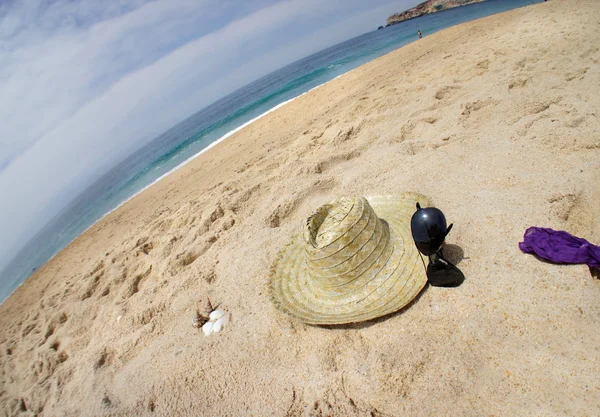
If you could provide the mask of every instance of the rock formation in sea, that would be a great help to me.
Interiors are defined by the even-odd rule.
[[[449,9],[475,3],[482,2],[486,0],[429,0],[419,4],[415,7],[400,13],[397,13],[388,17],[386,26],[389,26],[424,15],[433,13]]]

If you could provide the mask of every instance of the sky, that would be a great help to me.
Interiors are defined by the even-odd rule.
[[[118,162],[168,129],[218,99],[274,70],[320,50],[377,28],[390,15],[417,5],[418,0],[105,0],[0,0],[0,237],[0,271],[42,227],[84,189]]]

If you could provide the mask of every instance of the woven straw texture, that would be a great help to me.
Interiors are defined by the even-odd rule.
[[[306,220],[303,231],[282,249],[272,266],[268,284],[271,300],[278,309],[301,321],[311,324],[342,324],[369,320],[395,312],[405,306],[418,295],[427,282],[426,272],[410,232],[410,220],[418,201],[424,207],[431,205],[428,198],[418,193],[407,192],[403,194],[349,198],[342,198],[322,206]]]

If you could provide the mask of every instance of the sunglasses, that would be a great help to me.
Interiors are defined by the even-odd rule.
[[[447,225],[444,214],[438,209],[433,207],[423,208],[417,203],[416,210],[411,219],[411,230],[413,238],[423,260],[422,254],[428,257],[429,262],[426,267],[424,260],[423,262],[430,285],[442,287],[456,287],[462,284],[465,278],[463,273],[454,265],[444,257],[442,246],[446,237],[452,228],[453,224]]]

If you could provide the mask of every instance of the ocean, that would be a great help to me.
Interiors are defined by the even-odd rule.
[[[222,98],[173,127],[121,162],[76,198],[31,239],[0,274],[0,300],[4,300],[34,272],[100,219],[174,170],[250,123],[299,96],[335,78],[396,49],[418,40],[417,29],[425,36],[455,25],[505,11],[543,1],[539,0],[489,0],[482,3],[478,3],[425,16],[379,30],[375,30],[326,49],[281,68]]]

